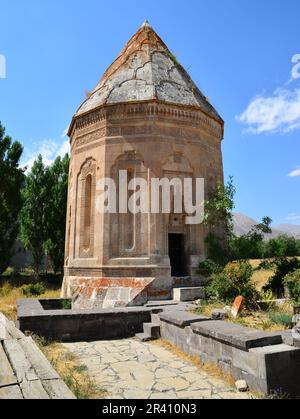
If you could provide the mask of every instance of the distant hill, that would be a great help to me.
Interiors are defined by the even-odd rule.
[[[258,224],[258,222],[251,218],[241,213],[234,213],[233,215],[234,231],[237,236],[240,236],[248,233],[252,228],[254,226]],[[266,235],[266,239],[276,238],[277,237],[284,234],[300,239],[300,225],[283,224],[272,228],[272,234]]]
[[[300,225],[284,224],[280,225],[277,228],[300,239]]]

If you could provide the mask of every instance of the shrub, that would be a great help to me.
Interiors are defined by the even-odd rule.
[[[11,293],[13,289],[12,285],[8,282],[6,281],[2,286],[0,289],[0,294],[2,297],[6,297]]]
[[[292,273],[286,275],[283,281],[286,288],[289,290],[290,296],[292,298],[298,302],[300,302],[300,268]]]
[[[274,268],[274,262],[270,260],[266,259],[267,260],[263,260],[255,270],[257,271],[262,270],[273,270]]]
[[[270,279],[268,283],[264,288],[264,290],[270,290],[279,297],[282,297],[284,294],[284,278],[289,274],[294,272],[300,268],[300,261],[296,258],[289,259],[287,258],[280,258],[275,261],[276,271],[274,276]]]
[[[72,308],[72,300],[68,299],[64,299],[62,303],[63,310],[71,310]]]
[[[39,296],[45,293],[46,290],[44,284],[42,283],[38,283],[34,284],[30,284],[22,287],[22,291],[24,295],[28,297],[33,296]]]
[[[263,307],[262,308],[267,311],[274,309],[275,305],[275,298],[273,293],[272,290],[267,290],[269,291],[263,291],[261,294],[261,298],[263,305]]]
[[[223,269],[220,266],[212,260],[211,259],[207,259],[207,260],[201,263],[200,263],[198,271],[199,274],[206,278],[208,278],[212,275],[218,272]]]
[[[245,299],[245,303],[246,307],[251,308],[255,305],[259,295],[255,288],[254,284],[251,281],[253,273],[253,270],[249,262],[243,261],[230,263],[220,272],[213,274],[211,278],[211,281],[206,290],[207,294],[210,298],[215,298],[226,303],[232,303],[237,296],[243,296]]]
[[[287,328],[291,328],[293,324],[292,317],[293,319],[293,316],[287,313],[285,313],[271,312],[270,314],[269,312],[269,317],[272,322],[286,327]]]

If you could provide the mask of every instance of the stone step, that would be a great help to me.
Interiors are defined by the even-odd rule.
[[[144,326],[144,334],[149,336],[154,339],[159,339],[160,337],[160,325],[155,323],[144,323],[143,328]]]

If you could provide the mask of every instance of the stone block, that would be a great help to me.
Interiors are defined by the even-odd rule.
[[[205,289],[202,287],[187,287],[185,288],[174,288],[173,291],[173,297],[174,301],[183,302],[195,301],[196,300],[205,298]]]
[[[204,321],[208,321],[211,320],[207,317],[186,312],[182,311],[170,310],[168,310],[158,315],[161,321],[176,325],[182,328],[186,327],[192,324],[192,323],[196,323]]]
[[[224,310],[219,310],[215,309],[217,310],[213,310],[212,315],[212,319],[215,320],[224,320],[229,317],[228,316],[227,312]]]
[[[270,393],[275,391],[285,393],[294,396],[299,396],[300,392],[300,381],[298,378],[300,375],[300,349],[299,349],[282,344],[271,346],[251,349],[250,352],[255,355],[265,364],[266,376],[267,392]]]
[[[246,381],[244,380],[238,380],[235,384],[236,387],[239,392],[247,392],[248,390],[248,386]]]
[[[214,321],[206,322],[195,323],[191,326],[193,331],[198,334],[205,336],[247,351],[252,348],[263,346],[281,344],[282,342],[282,336],[278,333],[270,333],[259,331],[255,329],[246,328],[239,325],[221,321]]]

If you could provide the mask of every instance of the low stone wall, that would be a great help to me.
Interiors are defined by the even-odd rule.
[[[292,395],[300,396],[300,349],[284,344],[282,333],[268,333],[221,321],[213,321],[205,317],[193,315],[189,313],[172,310],[159,314],[162,338],[172,343],[189,355],[195,356],[205,363],[217,365],[225,372],[232,375],[237,380],[244,379],[251,390],[264,394],[269,394],[273,392],[283,392]]]
[[[27,331],[52,339],[59,341],[80,341],[85,340],[118,339],[130,337],[143,331],[143,323],[151,322],[151,314],[153,310],[149,308],[130,308],[105,310],[101,309],[97,310],[45,310],[44,307],[50,306],[51,299],[48,305],[43,299],[43,307],[39,300],[28,300],[19,300],[17,304],[18,308],[18,321],[19,327],[23,332]],[[54,304],[58,304],[57,299]]]
[[[36,345],[31,337],[27,337],[16,328],[5,316],[0,313],[0,399],[75,399],[75,397]]]

